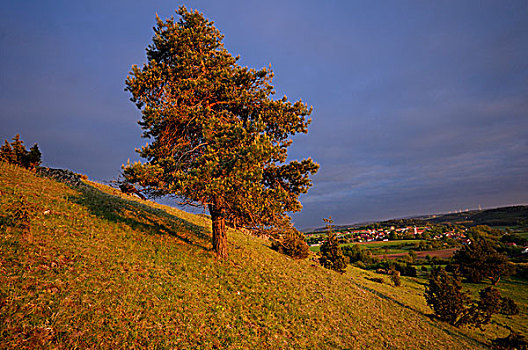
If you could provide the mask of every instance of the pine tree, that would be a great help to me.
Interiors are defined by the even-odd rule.
[[[177,21],[172,17],[164,21],[158,18],[152,44],[147,47],[147,63],[141,68],[133,66],[125,87],[132,95],[131,99],[142,112],[142,119],[139,123],[150,142],[138,152],[147,162],[124,165],[124,175],[128,182],[140,185],[151,197],[169,194],[179,196],[186,203],[198,203],[207,207],[211,215],[213,232],[212,240],[213,248],[220,258],[227,257],[226,223],[256,229],[266,229],[284,221],[287,212],[295,212],[302,209],[297,197],[311,186],[309,176],[317,171],[318,165],[310,159],[286,163],[288,145],[292,143],[291,136],[300,133],[307,133],[311,108],[301,101],[291,103],[285,98],[273,100],[274,89],[271,83],[273,75],[271,69],[256,70],[239,66],[237,60],[222,46],[223,35],[199,12],[185,9],[182,5],[176,12],[181,17]]]
[[[346,257],[344,255],[341,249],[336,235],[333,229],[332,221],[331,217],[327,219],[323,219],[327,224],[327,235],[325,240],[321,246],[320,251],[321,256],[319,260],[321,264],[326,268],[342,273],[344,273],[347,265]]]
[[[26,158],[28,167],[33,168],[38,167],[41,163],[41,157],[42,155],[39,149],[37,144],[34,144],[30,149],[28,153]]]
[[[24,145],[24,142],[20,139],[20,135],[17,133],[10,144],[6,139],[3,144],[0,148],[0,159],[7,162],[31,169],[39,166],[41,162],[41,153],[36,143],[31,148],[29,153]]]
[[[0,147],[0,159],[6,162],[14,164],[17,160],[16,154],[12,148],[10,143],[6,140],[4,140],[4,144]]]
[[[443,267],[434,267],[431,272],[429,279],[429,285],[426,287],[425,296],[427,303],[434,311],[438,318],[451,324],[456,325],[460,318],[464,315],[469,299],[468,294],[462,291],[462,284],[461,280],[458,276],[452,277],[447,273]]]

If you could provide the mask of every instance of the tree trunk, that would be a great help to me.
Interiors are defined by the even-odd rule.
[[[211,215],[212,225],[212,242],[213,248],[218,258],[222,259],[226,259],[228,257],[227,236],[225,221],[225,209],[221,205],[215,204],[209,204],[208,207]]]

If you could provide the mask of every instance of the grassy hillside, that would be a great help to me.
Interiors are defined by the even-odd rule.
[[[76,189],[0,162],[0,281],[0,348],[92,348],[105,349],[162,348],[299,349],[351,348],[398,349],[485,349],[486,335],[481,332],[462,331],[431,319],[422,296],[423,286],[405,278],[403,288],[372,282],[370,273],[352,268],[342,275],[323,269],[309,260],[296,261],[272,251],[267,241],[234,231],[229,233],[229,261],[216,261],[210,250],[210,223],[207,218],[123,195],[108,187],[90,182]],[[18,208],[27,209],[29,228],[12,219],[21,212]],[[505,328],[493,325],[495,334],[506,335]]]

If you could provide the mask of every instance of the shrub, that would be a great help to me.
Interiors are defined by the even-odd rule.
[[[292,230],[285,233],[274,239],[273,239],[271,247],[275,250],[281,253],[289,256],[295,259],[304,259],[308,257],[309,253],[309,248],[302,233],[296,230]]]
[[[321,256],[319,260],[322,266],[326,268],[331,269],[340,273],[344,273],[347,265],[346,259],[341,250],[336,234],[333,232],[331,223],[332,223],[331,218],[323,220],[327,223],[327,235],[325,240],[321,246],[320,251]]]
[[[391,277],[392,282],[393,282],[396,287],[400,286],[401,284],[400,272],[392,268],[389,273]]]
[[[31,215],[32,209],[30,205],[24,197],[19,197],[14,201],[8,204],[6,207],[2,208],[3,214],[0,218],[0,227],[5,226],[10,227],[17,228],[24,232],[29,231],[31,224]]]

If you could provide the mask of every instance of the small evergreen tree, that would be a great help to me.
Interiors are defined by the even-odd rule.
[[[4,161],[9,163],[14,164],[16,163],[17,159],[16,155],[10,144],[7,140],[4,140],[4,144],[0,147],[0,159]]]
[[[453,325],[456,325],[466,309],[466,304],[470,301],[467,293],[463,292],[461,279],[457,276],[452,277],[446,272],[444,268],[435,266],[432,270],[429,279],[429,284],[426,288],[425,297],[428,305],[433,309],[435,314],[440,320],[445,321]]]
[[[28,167],[33,168],[34,168],[38,167],[41,163],[41,157],[42,155],[39,149],[37,144],[34,144],[30,149],[29,153],[27,155],[27,163]]]
[[[347,265],[346,259],[339,245],[337,237],[333,229],[332,220],[330,216],[328,219],[323,219],[327,224],[327,235],[325,240],[321,246],[320,252],[321,256],[319,260],[321,264],[326,268],[331,269],[340,273],[344,273]]]
[[[39,149],[37,144],[35,144],[31,147],[29,153],[24,145],[24,142],[20,139],[20,135],[17,133],[10,144],[6,139],[3,144],[0,148],[0,159],[9,163],[14,164],[30,169],[38,167],[41,163],[41,153]]]

